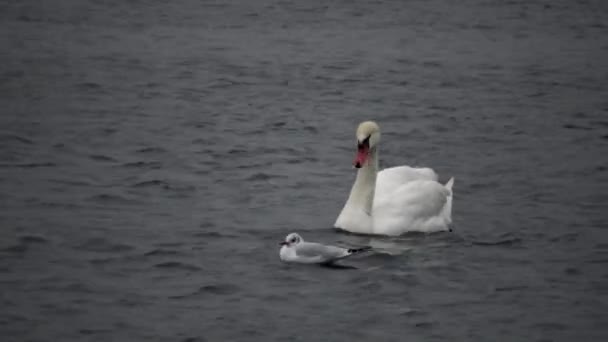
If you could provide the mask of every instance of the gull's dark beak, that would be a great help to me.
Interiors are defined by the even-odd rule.
[[[285,245],[289,245],[289,243],[285,241],[283,241],[278,244],[282,246]]]

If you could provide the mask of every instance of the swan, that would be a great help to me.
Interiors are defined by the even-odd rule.
[[[437,175],[431,168],[415,168],[407,166],[400,166],[384,169],[378,173],[378,148],[380,141],[380,127],[372,121],[361,122],[356,131],[357,147],[357,153],[353,164],[358,169],[355,181],[351,189],[350,194],[333,227],[354,233],[363,234],[397,236],[407,232],[433,232],[450,230],[452,201],[452,189],[454,178],[450,179],[445,185],[439,183]]]

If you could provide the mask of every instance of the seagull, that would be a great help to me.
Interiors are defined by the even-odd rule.
[[[296,233],[291,233],[281,242],[280,257],[282,261],[287,262],[310,264],[318,264],[331,265],[336,261],[358,253],[370,250],[372,247],[367,247],[352,249],[348,249],[335,246],[324,245],[319,243],[307,242],[303,240],[301,236]]]

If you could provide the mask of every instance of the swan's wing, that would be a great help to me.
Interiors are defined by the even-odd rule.
[[[446,230],[451,220],[450,215],[444,208],[452,196],[452,191],[436,181],[426,180],[414,180],[397,187],[394,191],[387,195],[376,196],[373,211],[374,229],[377,233],[389,235],[398,235],[408,231],[421,231],[426,232]]]
[[[436,181],[438,178],[436,173],[431,168],[414,168],[407,166],[400,166],[396,167],[388,168],[379,172],[377,176],[374,202],[378,200],[378,196],[385,196],[391,193],[404,184],[412,181],[425,180],[429,180]]]

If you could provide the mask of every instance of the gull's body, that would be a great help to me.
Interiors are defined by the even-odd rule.
[[[357,130],[358,152],[354,164],[358,169],[355,182],[352,187],[349,197],[334,226],[354,233],[396,236],[409,231],[430,232],[449,230],[451,222],[452,195],[453,177],[444,185],[437,181],[437,175],[431,168],[414,168],[407,166],[392,167],[378,172],[378,147],[380,140],[380,130],[376,123],[369,121],[360,124]]]
[[[348,249],[335,246],[325,245],[318,243],[304,241],[297,233],[290,233],[285,239],[285,241],[281,242],[280,257],[282,261],[288,262],[310,264],[330,264],[338,260],[348,257],[352,255],[369,249],[370,248]]]

